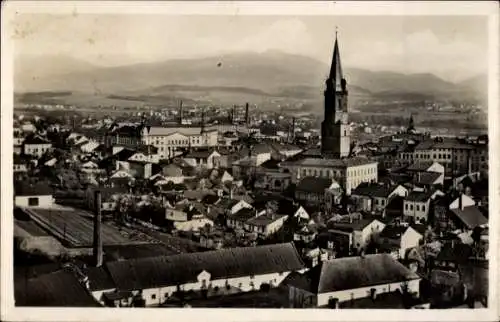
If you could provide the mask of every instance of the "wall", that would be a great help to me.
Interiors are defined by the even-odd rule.
[[[403,212],[405,217],[411,217],[416,221],[424,220],[427,221],[428,219],[428,213],[430,204],[430,200],[429,200],[425,202],[420,202],[410,201],[404,200],[404,205]]]
[[[419,245],[419,241],[423,238],[423,236],[412,228],[410,226],[406,231],[401,237],[401,243],[400,248],[399,255],[401,259],[404,259],[407,251],[408,249],[416,247]]]
[[[385,293],[396,291],[396,290],[401,288],[401,282],[393,283],[377,285],[348,290],[319,294],[318,295],[317,305],[322,306],[327,305],[330,298],[337,298],[340,302],[347,301],[353,299],[357,299],[369,297],[372,288],[376,289],[378,295]],[[408,285],[410,292],[417,292],[419,295],[419,287],[420,279],[408,281]]]
[[[32,196],[15,196],[15,206],[26,207],[32,207],[47,208],[52,206],[54,202],[54,199],[52,195],[36,195]],[[30,206],[29,203],[29,199],[31,198],[38,198],[38,205]]]
[[[378,166],[376,162],[362,165],[354,167],[347,167],[347,173],[345,185],[345,190],[347,195],[350,195],[352,190],[354,190],[357,186],[363,182],[378,182]]]
[[[41,157],[45,152],[51,149],[52,145],[49,143],[47,144],[25,144],[24,147],[24,153],[27,155],[32,155],[37,157]]]
[[[211,285],[213,287],[218,286],[221,290],[226,287],[226,281],[231,287],[239,289],[242,292],[248,292],[254,290],[259,290],[261,284],[273,281],[273,286],[278,286],[286,277],[291,272],[283,272],[282,274],[276,273],[257,275],[252,278],[248,276],[227,279],[211,280],[207,281],[207,285]],[[176,285],[169,286],[161,287],[143,290],[143,296],[146,302],[146,306],[155,306],[162,303],[178,289]],[[202,289],[202,281],[197,281],[199,282],[188,283],[181,285],[181,289],[185,291],[193,290],[198,291]],[[253,282],[254,288],[249,284]],[[151,298],[155,294],[155,299]]]

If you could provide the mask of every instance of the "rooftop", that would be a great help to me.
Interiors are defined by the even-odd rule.
[[[303,269],[304,265],[297,251],[292,243],[261,246],[232,248],[196,253],[183,253],[178,255],[147,258],[106,263],[107,267],[119,289],[123,291],[144,289],[163,286],[183,284],[196,281],[199,274],[203,271],[208,272],[213,280],[239,277],[279,272],[285,272]]]
[[[388,254],[373,254],[362,257],[345,257],[323,262],[303,274],[297,273],[290,274],[285,281],[286,283],[311,292],[315,294],[327,293],[345,290],[350,290],[384,284],[403,282],[420,278],[418,275],[412,272]]]
[[[451,209],[450,210],[467,228],[472,229],[478,226],[483,225],[488,223],[488,220],[476,206],[469,206],[461,208]]]
[[[305,177],[297,184],[296,191],[315,193],[323,193],[326,189],[330,188],[335,181],[334,179],[319,177]]]

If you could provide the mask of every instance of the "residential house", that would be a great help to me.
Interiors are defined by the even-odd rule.
[[[281,192],[288,188],[291,183],[291,174],[283,171],[279,167],[279,161],[275,159],[270,159],[260,165],[256,170],[256,175],[257,179],[255,183],[255,188],[263,189],[271,191]]]
[[[48,140],[36,134],[32,134],[27,137],[26,138],[23,143],[23,151],[25,155],[30,155],[39,158],[44,154],[49,151],[52,147],[52,143]]]
[[[280,160],[284,160],[294,156],[302,152],[304,150],[299,147],[291,144],[288,144],[278,143],[273,142],[269,144],[272,150],[271,152],[271,156],[273,159]]]
[[[397,196],[402,197],[406,197],[408,193],[407,189],[401,185],[394,185],[371,183],[362,183],[351,192],[351,196],[358,211],[372,212],[385,215],[385,210],[393,198]]]
[[[384,228],[379,234],[378,239],[379,249],[383,252],[387,252],[391,254],[395,259],[406,259],[406,255],[409,250],[415,247],[417,247],[424,236],[418,231],[409,225],[400,224],[398,225],[389,225]]]
[[[294,238],[293,238],[295,242],[301,242],[305,244],[307,244],[311,243],[316,239],[317,233],[317,229],[314,228],[313,225],[306,225],[299,229],[298,231],[294,232]]]
[[[376,301],[378,297],[388,293],[397,292],[401,294],[406,292],[413,293],[415,297],[419,296],[421,278],[393,258],[388,254],[376,254],[359,257],[350,257],[338,258],[322,262],[304,273],[291,273],[283,283],[288,286],[289,291],[290,307],[297,308],[325,307],[338,308],[349,305],[352,301],[366,298]]]
[[[359,252],[365,249],[370,243],[375,242],[380,232],[387,226],[383,222],[376,219],[359,217],[355,219],[353,215],[349,215],[348,218],[343,218],[337,221],[331,221],[328,225],[328,234],[329,238],[328,241],[333,243],[334,248],[338,250],[342,249],[345,252],[351,253],[351,249]]]
[[[462,193],[459,197],[452,199],[447,196],[436,198],[434,205],[434,216],[438,230],[443,232],[446,231],[452,231],[459,230],[466,231],[474,229],[475,227],[487,224],[488,220],[481,211],[480,208],[475,205],[475,201],[470,197]]]
[[[218,158],[221,156],[217,151],[213,150],[200,150],[196,151],[192,151],[187,153],[183,158],[186,163],[193,167],[199,167],[209,169],[218,168],[219,166]]]
[[[257,210],[250,208],[245,208],[242,208],[235,213],[234,214],[230,214],[227,216],[226,223],[227,227],[233,229],[237,229],[244,230],[246,226],[247,221],[258,216],[259,214]]]
[[[295,190],[295,197],[299,202],[303,202],[305,204],[318,206],[324,209],[330,209],[334,205],[340,203],[342,192],[340,185],[333,179],[329,178],[313,177],[304,177],[298,184]]]
[[[261,285],[266,284],[276,288],[291,272],[304,270],[305,266],[292,243],[263,246],[232,248],[209,251],[198,253],[183,253],[178,255],[144,258],[111,262],[107,262],[106,266],[119,291],[130,291],[135,295],[140,293],[145,301],[146,306],[157,306],[169,301],[171,297],[187,291],[204,292],[208,296],[222,295],[228,292],[246,292],[260,289]]]
[[[54,203],[53,191],[47,184],[42,182],[35,184],[30,184],[23,182],[17,182],[14,186],[14,205],[17,207],[31,207],[50,208]]]
[[[279,231],[283,226],[288,217],[288,215],[265,212],[266,213],[251,218],[245,222],[245,228],[247,231],[257,233],[260,237],[266,238],[275,233]]]
[[[27,173],[28,169],[28,160],[27,162],[26,158],[22,157],[18,154],[14,154],[13,157],[13,168],[14,174],[20,174]]]
[[[430,191],[416,191],[414,190],[405,197],[404,202],[404,208],[403,213],[406,218],[411,218],[414,222],[418,222],[422,223],[428,221],[431,200],[434,200],[436,196],[440,195],[444,195],[440,190]]]

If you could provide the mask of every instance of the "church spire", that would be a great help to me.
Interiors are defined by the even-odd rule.
[[[328,80],[334,85],[334,89],[337,91],[341,91],[343,90],[342,85],[343,76],[340,58],[340,55],[338,41],[338,32],[336,28],[335,37],[335,41],[333,55],[330,72]]]

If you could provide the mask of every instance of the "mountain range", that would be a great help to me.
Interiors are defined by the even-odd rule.
[[[114,67],[106,67],[98,66],[66,56],[18,56],[14,63],[14,87],[16,93],[51,92],[71,92],[81,96],[124,97],[138,101],[149,98],[165,98],[172,97],[197,101],[240,103],[242,99],[258,100],[285,99],[304,101],[311,100],[322,100],[322,93],[329,68],[327,64],[309,57],[294,55],[276,51],[269,51],[262,53],[239,52],[212,57],[189,59],[179,59]],[[456,83],[446,81],[432,74],[406,74],[394,72],[374,71],[344,66],[344,75],[347,80],[350,94],[354,101],[372,99],[384,101],[413,100],[439,100],[468,101],[484,103],[487,96],[486,75],[481,75]]]

